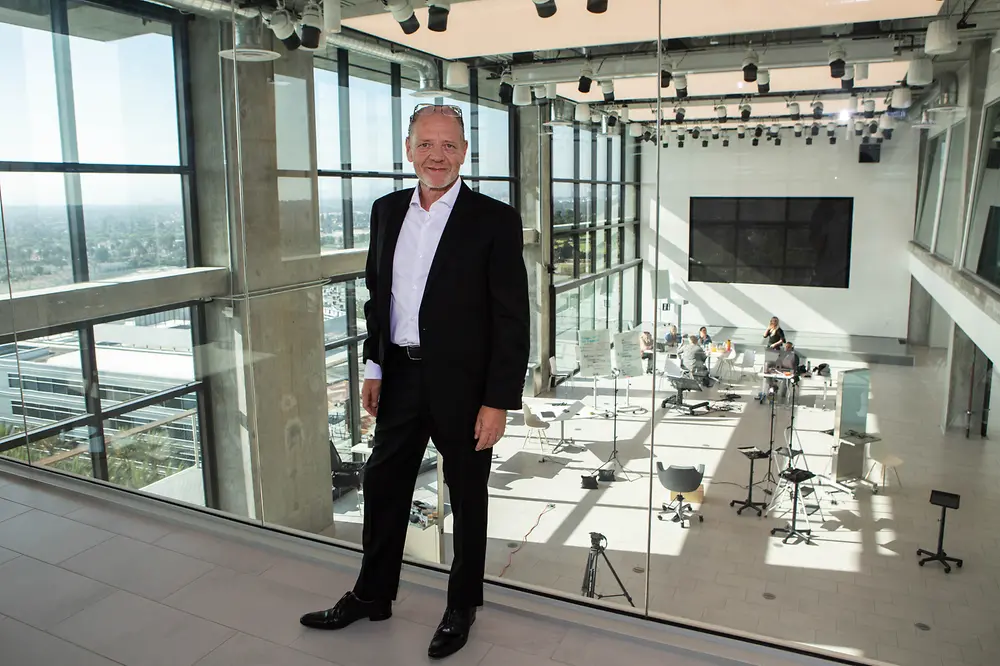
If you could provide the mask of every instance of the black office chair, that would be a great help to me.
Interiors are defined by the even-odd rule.
[[[363,482],[364,462],[344,462],[332,440],[330,440],[331,462],[331,476],[333,495],[335,500],[351,489],[360,490]]]
[[[670,504],[662,503],[662,511],[658,513],[658,519],[662,521],[667,516],[671,516],[671,521],[680,523],[682,528],[685,528],[684,521],[689,521],[693,515],[697,515],[699,522],[703,522],[703,516],[695,514],[690,504],[685,504],[684,494],[696,491],[702,483],[706,466],[702,465],[696,467],[684,467],[672,466],[664,468],[662,462],[657,462],[657,476],[662,486],[669,491],[678,493]]]

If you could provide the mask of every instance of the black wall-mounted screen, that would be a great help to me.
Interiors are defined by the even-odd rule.
[[[690,203],[689,280],[698,282],[741,283],[844,288],[849,287],[853,204],[853,198],[781,197],[692,197]]]

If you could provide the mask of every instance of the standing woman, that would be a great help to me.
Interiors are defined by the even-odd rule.
[[[784,330],[779,325],[778,317],[772,317],[768,327],[763,336],[765,340],[765,345],[770,349],[780,349],[782,345],[786,342]]]

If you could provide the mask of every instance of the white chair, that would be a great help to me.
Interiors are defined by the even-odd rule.
[[[546,447],[549,443],[546,434],[546,430],[551,426],[550,422],[543,420],[534,414],[527,403],[523,403],[522,408],[525,424],[528,429],[522,445],[522,450],[526,448],[530,440],[534,437],[538,442],[540,452],[544,456],[546,453]]]
[[[717,376],[720,381],[723,381],[725,377],[725,373],[728,372],[735,374],[734,366],[737,355],[737,350],[735,344],[727,354],[720,359],[718,367]]]
[[[740,379],[749,374],[756,377],[758,373],[755,366],[756,362],[756,354],[755,350],[749,348],[744,350],[740,365],[738,366],[740,370]]]
[[[567,379],[570,375],[567,373],[559,374],[557,370],[557,364],[555,355],[549,358],[549,367],[550,371],[549,382],[549,390],[553,389],[559,382]]]
[[[891,469],[897,480],[898,485],[902,488],[902,485],[897,468],[903,464],[903,459],[888,450],[884,442],[873,442],[869,444],[868,456],[872,464],[864,478],[872,483],[875,491],[886,486],[887,471]],[[875,484],[870,477],[875,468],[876,464],[881,465],[881,484]]]

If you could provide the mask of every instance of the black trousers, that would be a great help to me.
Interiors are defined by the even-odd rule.
[[[449,490],[454,529],[453,542],[454,555],[448,585],[448,607],[462,608],[482,606],[487,536],[488,482],[491,467],[492,451],[475,451],[474,422],[468,424],[467,435],[457,436],[437,426],[432,419],[429,400],[450,400],[448,395],[434,395],[427,389],[422,362],[409,360],[404,353],[394,346],[384,361],[382,386],[372,452],[365,466],[363,486],[364,498],[363,563],[353,592],[363,600],[392,600],[396,597],[413,493],[419,469],[429,438],[433,438]]]

